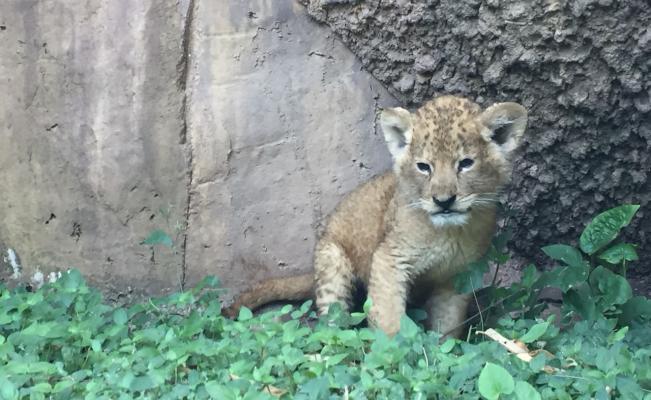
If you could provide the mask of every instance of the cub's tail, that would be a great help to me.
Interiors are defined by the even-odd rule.
[[[312,273],[290,277],[272,279],[260,282],[251,288],[237,295],[231,305],[221,312],[228,317],[233,317],[237,316],[241,307],[244,306],[250,309],[255,309],[271,302],[285,300],[289,301],[306,300],[314,297],[314,275]]]

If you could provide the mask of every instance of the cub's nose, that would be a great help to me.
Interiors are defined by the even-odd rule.
[[[434,196],[432,198],[435,204],[440,207],[445,211],[449,210],[452,205],[455,201],[456,199],[456,195],[452,195],[452,196],[445,199],[438,198]]]

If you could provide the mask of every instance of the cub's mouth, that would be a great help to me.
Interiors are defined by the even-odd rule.
[[[437,227],[450,226],[454,226],[463,225],[467,223],[469,218],[468,211],[463,211],[447,209],[428,214],[432,224]]]
[[[432,215],[448,215],[461,214],[465,214],[467,211],[445,209],[445,210],[438,211],[433,213],[430,214]]]

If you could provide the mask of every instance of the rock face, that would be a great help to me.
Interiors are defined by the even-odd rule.
[[[517,163],[507,202],[515,211],[510,221],[516,231],[514,245],[519,254],[529,257],[540,255],[539,246],[575,240],[589,218],[600,211],[622,203],[636,203],[642,206],[629,232],[647,259],[651,254],[651,214],[648,210],[651,198],[651,82],[648,78],[651,71],[651,8],[646,0],[587,0],[577,1],[551,0],[385,1],[338,1],[304,0],[311,15],[332,28],[360,59],[365,68],[381,81],[405,104],[414,106],[439,93],[462,94],[486,105],[497,101],[514,100],[530,109],[530,122],[526,145]]]
[[[390,156],[384,146],[382,136],[373,130],[377,104],[387,106],[392,99],[381,86],[363,70],[352,53],[335,38],[328,28],[315,24],[300,4],[290,1],[263,2],[250,0],[225,7],[220,2],[196,1],[190,42],[192,47],[188,82],[189,104],[188,123],[192,153],[192,174],[189,227],[186,258],[191,283],[205,274],[216,274],[231,287],[245,287],[255,280],[278,274],[294,274],[311,269],[315,234],[324,218],[345,193],[389,165]]]
[[[323,218],[346,192],[388,166],[389,155],[374,127],[376,108],[394,104],[393,98],[365,71],[352,53],[325,27],[312,20],[302,5],[289,0],[231,2],[202,0],[174,2],[11,0],[0,2],[0,88],[5,95],[0,101],[0,189],[0,280],[47,280],[52,272],[75,266],[113,297],[162,293],[195,283],[208,273],[218,275],[226,286],[237,290],[264,276],[309,270],[315,234]],[[140,243],[156,228],[167,232],[174,246],[146,246]]]
[[[181,255],[165,249],[151,249],[140,244],[151,227],[161,223],[159,208],[175,204],[169,215],[170,221],[183,220],[186,198],[186,156],[180,143],[183,130],[183,92],[178,84],[177,65],[182,61],[183,11],[171,2],[147,1],[101,1],[9,0],[0,2],[0,90],[3,94],[0,104],[0,247],[4,247],[0,276],[13,272],[10,252],[20,261],[23,279],[30,280],[39,269],[46,277],[50,271],[78,267],[91,281],[117,296],[131,293],[159,293],[178,288],[182,261]]]

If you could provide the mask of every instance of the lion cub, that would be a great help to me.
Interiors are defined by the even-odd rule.
[[[428,328],[459,335],[470,296],[456,293],[453,286],[453,277],[486,252],[495,229],[497,192],[510,179],[511,157],[522,137],[527,123],[527,110],[515,103],[498,103],[481,112],[479,106],[468,100],[446,95],[428,102],[413,114],[401,107],[382,110],[380,121],[386,142],[393,159],[393,171],[377,177],[358,188],[342,201],[329,219],[324,233],[315,248],[314,275],[279,279],[264,282],[240,297],[230,309],[231,313],[241,305],[256,306],[274,300],[300,298],[309,294],[313,283],[319,312],[326,313],[330,304],[338,302],[347,308],[356,280],[364,284],[372,301],[369,317],[369,323],[390,335],[397,333],[408,299],[421,299],[428,314]]]

